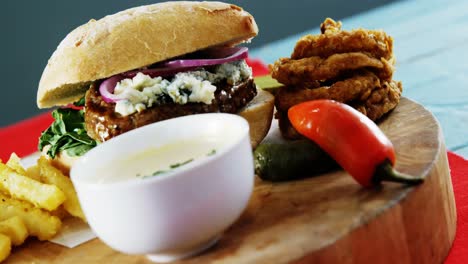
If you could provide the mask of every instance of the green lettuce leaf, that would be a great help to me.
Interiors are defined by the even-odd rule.
[[[97,145],[97,141],[94,140],[87,135],[84,124],[84,110],[77,110],[68,108],[53,110],[52,115],[55,120],[49,128],[41,134],[38,147],[41,152],[45,146],[49,145],[51,146],[47,153],[50,157],[54,158],[60,151],[66,151],[69,156],[80,156],[82,155]]]
[[[74,103],[75,106],[80,107],[85,106],[85,97],[82,97],[80,100]]]

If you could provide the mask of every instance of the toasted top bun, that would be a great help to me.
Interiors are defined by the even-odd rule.
[[[37,96],[37,104],[39,108],[44,108],[72,103],[81,98],[85,93],[92,81],[109,77],[116,74],[150,65],[158,62],[206,48],[221,45],[232,46],[249,40],[258,34],[258,29],[253,17],[238,6],[219,2],[167,2],[133,8],[103,18],[99,20],[92,20],[70,32],[59,45],[49,60],[40,80]]]
[[[267,134],[270,128],[273,116],[274,102],[274,96],[268,92],[258,89],[258,93],[256,97],[243,108],[242,108],[238,114],[243,117],[248,121],[250,129],[250,138],[251,144],[254,149],[257,147]],[[78,157],[72,157],[61,151],[54,159],[50,159],[53,165],[61,170],[64,174],[68,175],[72,165],[80,158]],[[46,146],[42,152],[43,155],[47,156],[46,152],[50,146]]]

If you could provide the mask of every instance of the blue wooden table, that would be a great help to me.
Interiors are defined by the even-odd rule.
[[[397,2],[342,20],[344,29],[362,28],[375,29],[383,29],[394,38],[394,48],[397,61],[394,79],[402,81],[404,90],[403,95],[424,105],[434,114],[441,124],[448,149],[467,158],[468,154],[468,10],[468,1],[446,0],[415,0]],[[305,34],[320,34],[319,25],[310,25],[312,29],[249,51],[251,57],[260,59],[267,63],[272,63],[280,57],[289,57],[297,40]]]

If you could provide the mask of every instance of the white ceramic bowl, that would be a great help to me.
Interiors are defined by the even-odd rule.
[[[129,254],[146,254],[151,260],[167,262],[189,256],[197,253],[213,244],[222,232],[236,220],[245,208],[253,190],[254,176],[253,162],[248,123],[241,116],[215,113],[186,116],[156,123],[133,130],[99,145],[84,155],[71,169],[71,178],[77,191],[78,197],[87,219],[92,229],[101,240],[114,249]],[[119,181],[103,180],[118,176],[114,167],[126,156],[135,154],[150,148],[158,148],[169,142],[189,140],[197,137],[222,137],[225,143],[214,155],[195,160],[168,173],[143,179],[136,177]]]

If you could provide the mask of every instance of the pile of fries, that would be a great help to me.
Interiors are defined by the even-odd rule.
[[[77,195],[70,179],[59,170],[51,165],[47,159],[43,157],[39,159],[37,164],[27,169],[23,168],[17,155],[13,153],[7,163],[5,164],[0,161],[0,263],[9,256],[12,246],[17,246],[22,244],[28,236],[33,236],[40,240],[47,240],[53,238],[59,231],[61,227],[63,219],[69,216],[77,217],[85,221],[85,218],[78,201]]]

